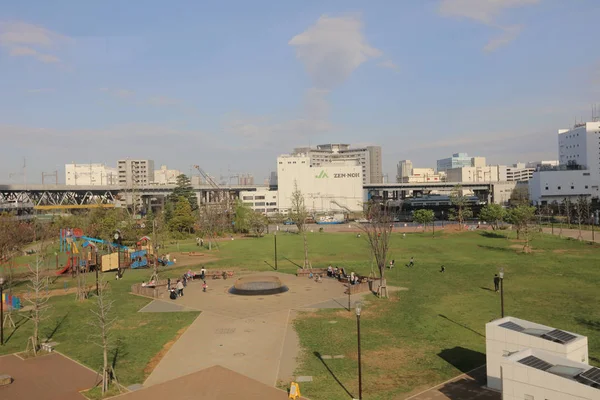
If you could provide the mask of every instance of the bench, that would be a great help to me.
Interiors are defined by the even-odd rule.
[[[354,285],[348,284],[346,284],[346,293],[349,294],[361,293],[365,292],[372,291],[372,281],[368,281],[370,280],[366,277],[363,277],[359,276],[359,282],[361,282]]]
[[[223,279],[223,274],[225,271],[227,278],[232,278],[234,275],[234,271],[230,270],[206,270],[205,274],[205,278],[219,279]],[[195,272],[194,280],[195,279],[200,279],[201,273],[199,272]]]
[[[320,275],[323,277],[327,277],[327,268],[314,268],[310,269],[298,269],[296,275],[299,277],[306,277],[310,276],[311,272],[313,275]]]

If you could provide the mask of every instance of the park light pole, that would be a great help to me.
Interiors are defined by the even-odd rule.
[[[358,400],[362,400],[362,381],[361,358],[361,350],[360,327],[360,318],[362,306],[362,303],[359,301],[355,303],[355,309],[357,320],[357,327],[358,349],[358,373],[359,395]]]
[[[504,273],[504,269],[502,268],[500,268],[499,273],[500,282],[501,302],[501,317],[504,318],[504,298],[503,285]]]
[[[4,324],[3,305],[3,289],[4,279],[1,275],[0,278],[0,345],[4,345],[4,333],[3,328]]]
[[[442,217],[441,218],[442,226],[443,229],[444,225],[444,212],[442,209],[441,214]]]
[[[551,218],[550,216],[551,222],[551,230],[553,236],[554,234],[554,225],[553,210],[551,210]]]
[[[275,230],[274,233],[274,258],[275,270],[279,269],[278,268],[277,253],[277,230]]]

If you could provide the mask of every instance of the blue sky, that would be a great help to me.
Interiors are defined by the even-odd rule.
[[[383,145],[384,171],[393,179],[397,161],[410,158],[417,167],[435,166],[435,160],[457,151],[486,156],[491,164],[556,158],[556,130],[591,116],[591,104],[600,102],[600,59],[595,31],[600,2],[593,0],[564,1],[556,0],[299,1],[117,1],[89,2],[57,0],[2,3],[0,12],[0,136],[2,143],[0,182],[10,182],[9,174],[19,173],[25,156],[29,182],[40,181],[41,173],[58,169],[62,181],[65,162],[102,162],[113,164],[120,158],[149,158],[187,173],[195,163],[214,175],[253,172],[259,181],[276,168],[275,157],[300,145],[339,142]]]

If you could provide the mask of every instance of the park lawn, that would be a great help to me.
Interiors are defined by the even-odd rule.
[[[391,257],[396,259],[397,268],[387,274],[388,284],[408,288],[392,295],[390,300],[369,298],[361,318],[363,369],[363,396],[372,399],[404,398],[408,393],[425,389],[485,363],[485,323],[500,316],[500,296],[493,292],[493,275],[502,267],[505,271],[505,306],[506,314],[571,331],[588,336],[591,364],[600,365],[600,314],[598,288],[600,281],[600,246],[543,235],[535,239],[533,245],[535,253],[522,254],[516,248],[523,244],[492,236],[484,236],[477,231],[460,234],[448,234],[432,239],[431,233],[407,235],[406,240],[395,234],[391,242]],[[295,323],[303,351],[297,375],[313,375],[313,382],[302,384],[302,393],[313,399],[344,399],[353,396],[358,398],[356,342],[356,318],[353,312],[338,310],[325,310],[302,314]],[[327,355],[345,355],[344,359],[320,360],[315,353]],[[415,267],[410,269],[403,266],[411,256],[415,256]],[[363,255],[364,268],[352,268],[363,273],[371,268]],[[442,263],[447,268],[445,273],[438,272]],[[350,244],[355,239],[347,235]],[[354,252],[344,247],[342,251]]]
[[[537,237],[532,244],[535,250],[532,254],[521,254],[522,243],[484,232],[472,232],[456,234],[436,232],[436,238],[427,233],[393,234],[389,259],[395,259],[397,268],[387,272],[388,284],[409,289],[397,292],[388,301],[369,297],[361,321],[363,357],[364,396],[373,399],[391,399],[438,383],[485,363],[485,323],[500,316],[500,297],[491,290],[493,276],[501,266],[505,269],[506,314],[569,330],[588,336],[591,362],[600,365],[600,310],[598,306],[598,284],[600,280],[600,246],[544,235]],[[302,355],[296,375],[312,375],[315,381],[302,384],[302,393],[313,399],[346,399],[349,392],[357,398],[356,345],[356,319],[353,313],[342,310],[325,310],[303,314],[295,322],[302,347]],[[128,270],[121,281],[111,280],[117,320],[114,335],[118,340],[116,370],[120,382],[125,385],[142,382],[149,372],[144,370],[158,352],[194,320],[198,313],[136,313],[151,300],[128,294],[131,284],[149,279],[151,270]],[[94,369],[101,365],[101,351],[90,342],[89,311],[93,299],[77,304],[73,295],[52,297],[50,318],[43,323],[43,333],[49,336],[56,327],[51,339],[59,342],[58,350]],[[365,275],[374,268],[366,241],[354,234],[308,232],[310,259],[314,267],[337,266]],[[221,241],[209,253],[219,258],[207,264],[208,268],[236,268],[259,271],[272,271],[274,267],[273,235],[260,238],[238,238]],[[302,236],[281,232],[277,234],[279,272],[294,273],[303,260]],[[20,327],[13,336],[7,331],[8,341],[0,354],[24,350],[30,327],[29,322]],[[199,251],[192,238],[168,246],[165,251]],[[191,267],[161,268],[161,277],[177,277]],[[62,277],[51,285],[51,289],[75,285],[71,277]],[[321,360],[314,353],[325,355],[344,355],[345,359]],[[411,256],[415,257],[415,267],[410,269],[403,266]],[[88,283],[92,285],[96,277],[88,276]],[[443,263],[447,273],[438,272]]]
[[[129,294],[132,283],[148,280],[151,270],[126,271],[123,279],[119,281],[110,281],[110,297],[115,301],[113,315],[116,320],[112,334],[116,346],[111,355],[111,360],[115,362],[115,369],[119,382],[126,386],[137,383],[142,383],[152,370],[153,358],[189,326],[198,315],[198,312],[164,313],[138,313],[139,309],[150,303],[150,299]],[[83,302],[76,302],[74,294],[51,297],[49,303],[51,307],[47,312],[48,318],[41,323],[41,339],[48,337],[57,342],[56,350],[95,370],[102,367],[102,349],[95,344],[94,328],[88,324],[94,319],[90,311],[96,302],[94,296]],[[0,354],[7,354],[25,350],[27,341],[32,331],[32,323],[23,319],[16,312],[14,319],[18,327],[14,333],[12,328],[5,328],[6,345],[0,348]],[[76,285],[69,277],[62,277],[52,287],[61,287],[65,281],[71,286]],[[87,281],[91,286],[95,281],[95,277],[90,276]],[[109,273],[104,279],[114,276]]]

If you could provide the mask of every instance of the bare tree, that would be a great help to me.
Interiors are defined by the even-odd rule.
[[[577,219],[578,227],[578,240],[583,240],[582,233],[582,225],[589,216],[590,205],[587,198],[584,196],[579,196],[577,200],[574,205],[575,213]]]
[[[563,201],[563,208],[567,220],[568,228],[569,230],[571,227],[571,219],[572,215],[573,205],[570,199],[566,197]]]
[[[359,225],[359,228],[363,231],[378,269],[380,280],[378,295],[381,297],[387,297],[387,289],[385,277],[385,271],[387,258],[389,250],[389,242],[392,231],[393,218],[386,207],[381,204],[370,202],[365,211],[365,218],[371,222]]]
[[[113,326],[116,318],[112,317],[112,309],[115,301],[110,299],[109,285],[102,279],[100,282],[98,294],[93,308],[90,310],[94,317],[88,322],[97,332],[90,335],[94,344],[100,347],[103,353],[103,366],[99,374],[101,375],[102,391],[103,396],[107,392],[111,383],[117,379],[113,367],[109,364],[108,354],[113,347],[111,332]]]
[[[24,298],[30,304],[31,308],[30,314],[25,316],[31,320],[33,324],[33,331],[32,335],[28,340],[27,349],[28,351],[30,345],[35,356],[40,348],[39,335],[39,329],[40,323],[47,318],[46,314],[50,307],[48,303],[50,297],[49,296],[46,291],[48,284],[48,278],[43,276],[42,266],[44,262],[37,256],[34,268],[30,264],[29,267],[30,274],[28,287],[31,295]]]
[[[297,186],[296,180],[294,183],[294,190],[292,193],[291,202],[290,219],[294,222],[298,229],[299,233],[303,235],[304,253],[304,260],[303,269],[307,269],[311,268],[310,262],[308,256],[308,245],[306,233],[306,220],[308,216],[308,212],[306,208],[304,196]]]

